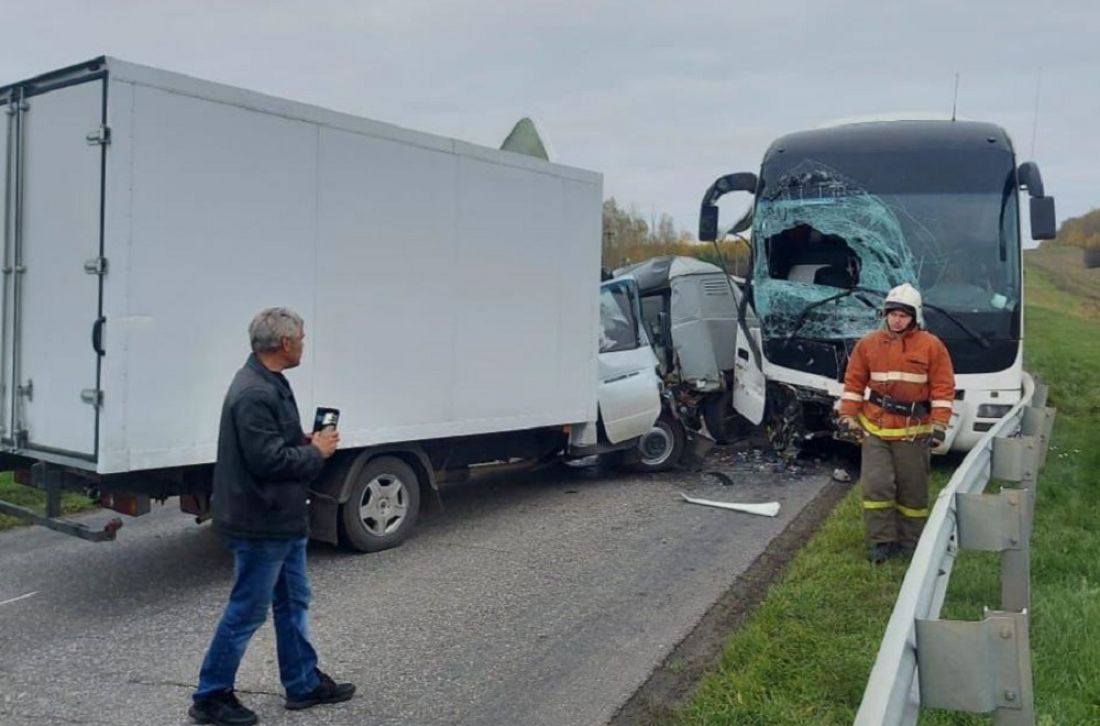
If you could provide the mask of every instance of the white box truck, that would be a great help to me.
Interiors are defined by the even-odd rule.
[[[0,301],[0,468],[49,493],[45,518],[5,503],[0,509],[88,539],[113,538],[114,525],[97,532],[57,518],[60,489],[85,489],[121,512],[141,514],[152,500],[178,495],[184,510],[205,518],[222,396],[248,352],[247,323],[260,308],[282,304],[304,315],[307,335],[305,359],[289,376],[304,418],[320,405],[340,408],[341,449],[315,487],[310,513],[313,537],[370,551],[392,546],[406,538],[424,496],[435,501],[439,483],[485,463],[524,464],[625,446],[649,429],[660,410],[653,356],[638,325],[637,293],[630,279],[599,285],[602,178],[594,173],[103,57],[0,88],[4,112],[3,292]]]

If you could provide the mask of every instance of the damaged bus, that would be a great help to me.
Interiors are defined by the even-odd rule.
[[[850,352],[859,338],[882,323],[879,312],[887,290],[908,282],[923,293],[925,326],[945,341],[953,360],[958,388],[945,450],[967,451],[1022,395],[1023,299],[1019,190],[1028,191],[1031,238],[1038,240],[1055,236],[1054,200],[1045,196],[1039,168],[1032,161],[1017,165],[1011,140],[1005,130],[993,124],[949,119],[852,123],[785,135],[768,148],[758,174],[746,172],[724,175],[708,189],[701,204],[699,239],[713,242],[718,236],[718,199],[737,190],[755,195],[752,209],[729,230],[735,234],[751,228],[752,262],[740,307],[743,322],[750,307],[759,326],[738,325],[738,380],[735,384],[734,407],[754,423],[764,422],[777,449],[818,437],[838,437],[834,414]]]

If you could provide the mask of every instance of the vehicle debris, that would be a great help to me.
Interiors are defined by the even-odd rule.
[[[843,468],[837,468],[833,471],[832,478],[835,481],[845,483],[851,482],[851,476],[847,470]]]
[[[699,505],[708,506],[764,516],[773,517],[777,516],[781,505],[776,501],[764,503],[744,503],[722,502],[691,497],[681,491],[681,496],[685,502]]]
[[[706,471],[702,474],[713,476],[718,479],[720,484],[723,486],[731,486],[735,483],[732,477],[724,472],[716,471]]]

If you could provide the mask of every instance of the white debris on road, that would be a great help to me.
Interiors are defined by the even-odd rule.
[[[780,509],[780,502],[755,503],[744,503],[722,502],[691,497],[681,492],[682,499],[689,503],[725,509],[764,516],[773,517],[777,516]]]
[[[832,475],[833,480],[839,482],[846,483],[851,481],[851,476],[846,469],[840,468],[836,468]]]

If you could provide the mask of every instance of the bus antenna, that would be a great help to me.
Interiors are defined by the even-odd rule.
[[[1040,93],[1042,74],[1042,68],[1040,67],[1037,72],[1035,98],[1034,101],[1033,126],[1031,144],[1031,158],[1035,159],[1035,153],[1037,130],[1037,122],[1039,110]]]
[[[955,75],[954,94],[952,113],[951,119],[953,123],[956,119],[957,102],[958,98],[959,81],[960,75],[957,71]]]

